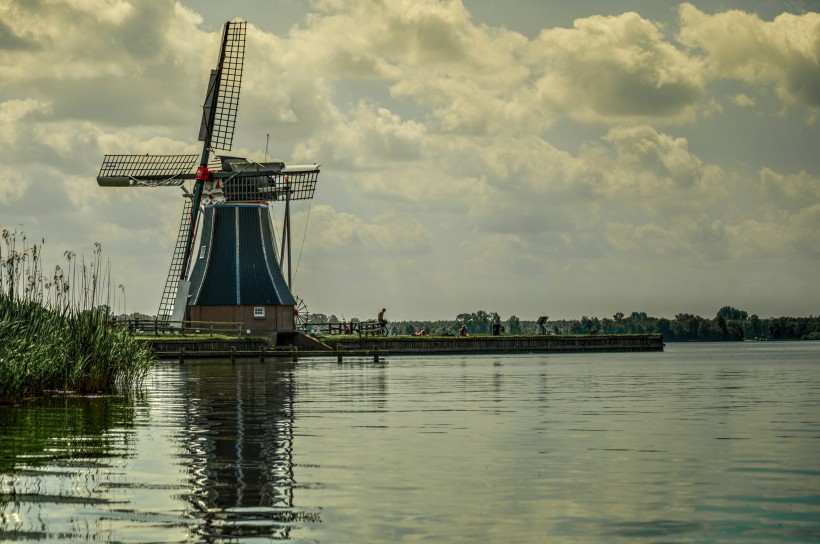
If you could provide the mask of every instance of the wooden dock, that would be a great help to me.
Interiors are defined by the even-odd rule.
[[[665,348],[661,334],[637,334],[633,335],[554,335],[508,336],[440,337],[372,337],[344,336],[322,341],[298,342],[294,345],[284,346],[271,346],[261,339],[213,340],[209,339],[180,341],[158,339],[142,340],[150,344],[160,359],[178,360],[215,358],[228,359],[289,360],[294,361],[308,357],[335,357],[339,363],[345,358],[358,357],[372,358],[376,362],[386,355],[430,355],[567,353],[660,352]]]
[[[381,337],[361,338],[353,337],[326,341],[330,346],[338,350],[353,350],[382,349],[392,354],[420,355],[431,354],[502,354],[525,353],[580,353],[603,352],[654,352],[663,351],[664,345],[662,334],[637,334],[635,335],[553,335],[507,336],[439,337]]]

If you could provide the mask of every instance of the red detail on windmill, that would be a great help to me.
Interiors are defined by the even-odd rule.
[[[202,165],[197,168],[196,177],[195,179],[198,181],[207,181],[211,179],[211,173],[207,167]]]

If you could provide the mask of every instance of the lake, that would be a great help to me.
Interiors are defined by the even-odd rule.
[[[162,362],[149,376],[142,391],[132,397],[67,397],[42,399],[0,409],[0,540],[7,542],[82,541],[161,542],[513,542],[820,542],[820,342],[748,342],[717,344],[668,344],[664,353],[400,357],[354,360],[316,359],[297,362],[221,361]]]

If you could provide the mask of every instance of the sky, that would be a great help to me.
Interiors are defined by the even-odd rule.
[[[245,67],[232,155],[323,165],[314,199],[293,209],[294,292],[311,311],[370,320],[384,306],[390,320],[452,319],[460,313],[482,310],[527,320],[610,316],[638,311],[669,319],[682,312],[711,317],[726,304],[763,317],[818,315],[820,305],[820,2],[804,0],[621,1],[483,0],[0,0],[0,226],[44,245],[47,265],[65,264],[64,251],[90,256],[97,242],[112,269],[114,309],[155,314],[169,268],[183,202],[180,188],[100,188],[95,179],[105,153],[199,153],[198,130],[209,70],[215,66],[222,24],[237,17],[248,21]]]

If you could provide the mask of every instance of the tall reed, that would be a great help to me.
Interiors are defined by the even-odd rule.
[[[96,242],[90,261],[72,252],[65,252],[66,268],[57,265],[49,278],[42,273],[42,243],[29,245],[25,234],[3,229],[0,245],[0,401],[5,402],[54,390],[73,391],[80,393],[126,391],[138,384],[156,361],[150,348],[137,342],[128,331],[113,325],[108,318],[111,291],[110,264],[103,266],[101,245]]]

